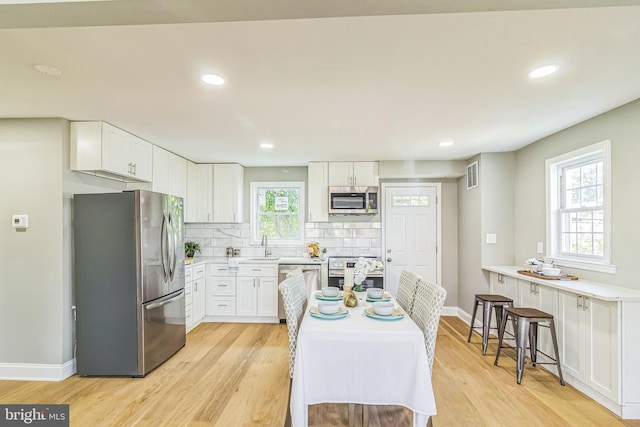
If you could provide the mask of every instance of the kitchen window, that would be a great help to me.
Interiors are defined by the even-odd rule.
[[[554,260],[557,265],[610,273],[615,273],[615,266],[610,264],[611,233],[610,220],[611,216],[610,199],[610,141],[604,141],[563,155],[547,160],[547,223],[548,227],[547,246],[548,250],[547,257]]]
[[[261,244],[262,237],[266,235],[269,246],[287,246],[304,244],[304,209],[305,203],[303,182],[251,182],[250,186],[251,194],[251,243],[255,245]]]

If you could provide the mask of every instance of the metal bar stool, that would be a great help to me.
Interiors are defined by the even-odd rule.
[[[556,333],[553,315],[547,313],[533,308],[516,308],[510,307],[505,309],[501,321],[498,349],[494,365],[498,365],[498,361],[503,343],[504,330],[509,317],[516,322],[515,335],[516,341],[517,383],[521,384],[524,368],[527,345],[527,332],[528,332],[531,363],[534,367],[537,364],[554,364],[557,366],[558,374],[561,385],[565,385],[562,374],[559,356]],[[548,327],[551,333],[552,341],[555,354],[555,358],[551,357],[537,348],[538,327],[539,323],[543,323],[542,327]],[[537,362],[537,354],[538,352],[555,361],[552,362]],[[508,346],[506,348],[512,348]]]
[[[482,354],[486,355],[488,344],[490,329],[498,329],[498,337],[500,334],[501,321],[503,314],[503,307],[513,307],[513,299],[501,295],[487,294],[476,294],[468,338],[469,343],[474,329],[481,329],[478,327],[474,327],[477,310],[479,304],[483,304],[482,335]],[[497,328],[491,328],[491,322],[492,308],[496,311],[496,322]]]

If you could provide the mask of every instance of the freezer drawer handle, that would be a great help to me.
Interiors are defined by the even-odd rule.
[[[156,303],[150,304],[146,306],[146,310],[152,310],[163,306],[176,301],[180,299],[184,296],[184,291],[181,291],[180,294],[167,300]]]

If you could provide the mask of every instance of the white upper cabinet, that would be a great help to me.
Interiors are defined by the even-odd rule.
[[[243,219],[244,169],[240,164],[213,164],[213,222],[220,223],[241,223]]]
[[[378,186],[378,162],[328,162],[329,174],[329,186]]]
[[[309,222],[328,222],[328,207],[329,203],[328,198],[328,162],[312,162],[308,164],[308,218]]]
[[[152,145],[138,137],[104,122],[97,121],[93,122],[71,122],[70,158],[70,169],[80,171],[102,173],[109,177],[119,177],[126,181],[139,181],[150,182],[152,178]]]
[[[187,186],[187,198],[188,202],[186,212],[185,222],[213,222],[213,164],[196,164],[188,161]]]
[[[153,146],[153,173],[152,190],[155,191],[180,197],[186,200],[187,196],[187,160],[157,146]]]

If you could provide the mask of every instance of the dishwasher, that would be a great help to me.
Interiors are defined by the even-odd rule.
[[[302,270],[307,288],[307,295],[310,295],[312,291],[318,290],[322,288],[321,276],[322,278],[321,272],[322,264],[280,264],[278,271],[278,283],[280,283],[286,278],[287,274],[298,269]],[[281,323],[285,323],[286,319],[286,316],[282,299],[282,295],[278,291],[278,315]]]

